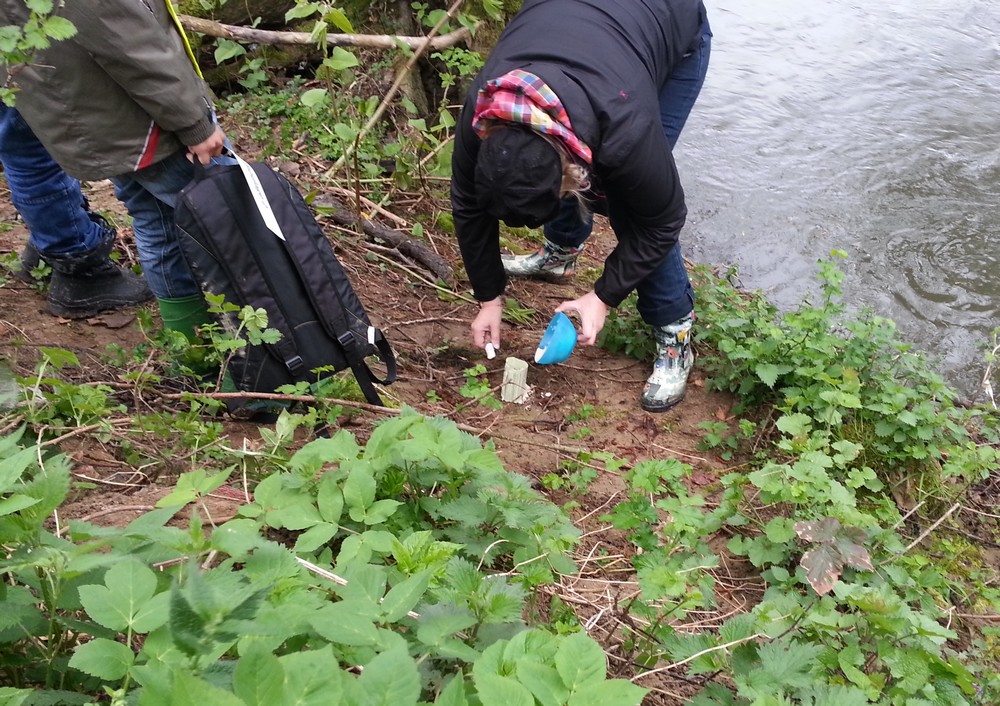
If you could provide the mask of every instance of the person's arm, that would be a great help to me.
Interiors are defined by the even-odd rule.
[[[499,241],[499,222],[479,207],[476,199],[474,174],[479,140],[463,115],[456,133],[452,162],[451,203],[456,235],[467,274],[473,290],[474,297],[481,302],[493,300],[504,292],[506,285],[506,277],[502,264]]]
[[[655,116],[637,130],[634,124],[619,129],[632,131],[614,138],[602,154],[602,162],[599,166],[602,183],[607,194],[610,223],[618,238],[618,245],[607,258],[602,275],[595,284],[595,292],[602,301],[612,307],[618,306],[636,286],[660,264],[677,242],[687,214],[683,193],[671,151]],[[623,145],[619,150],[616,143]]]
[[[479,141],[465,117],[469,114],[465,111],[459,121],[452,160],[451,203],[456,235],[467,274],[476,300],[480,302],[480,310],[471,325],[474,346],[482,347],[491,342],[496,349],[500,346],[500,331],[503,307],[502,295],[506,286],[506,276],[502,264],[499,242],[499,222],[479,207],[476,199],[474,174]]]
[[[161,23],[167,9],[161,4],[168,0],[74,0],[66,5],[65,13],[78,30],[72,41],[85,48],[111,77],[124,88],[162,130],[175,133],[184,145],[193,146],[212,140],[217,130],[203,86],[203,82],[196,72],[175,29]]]

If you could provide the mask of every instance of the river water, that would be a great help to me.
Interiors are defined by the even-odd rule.
[[[794,307],[817,286],[817,261],[836,249],[847,251],[845,301],[851,306],[868,306],[896,322],[903,337],[940,360],[944,376],[965,395],[976,396],[985,365],[981,346],[1000,323],[1000,1],[985,0],[706,0],[715,37],[708,78],[675,152],[688,203],[689,220],[682,237],[686,256],[695,261],[737,265],[743,285],[764,291],[779,308]]]

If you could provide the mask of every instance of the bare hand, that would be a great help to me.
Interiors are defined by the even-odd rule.
[[[208,165],[213,157],[217,157],[221,155],[224,147],[226,136],[220,127],[216,126],[214,133],[207,139],[197,144],[188,147],[189,153],[199,160],[201,164]]]
[[[603,329],[609,308],[605,303],[598,298],[596,292],[592,291],[580,298],[562,303],[555,311],[560,312],[576,312],[579,316],[581,325],[578,342],[584,345],[593,345],[599,332]]]
[[[496,350],[500,348],[500,331],[503,308],[502,296],[495,299],[480,303],[480,311],[471,325],[474,345],[478,348],[483,349],[487,343],[491,343]]]

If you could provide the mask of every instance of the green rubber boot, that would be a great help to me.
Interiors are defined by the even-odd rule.
[[[181,298],[158,298],[158,304],[164,329],[183,333],[191,343],[195,343],[200,340],[196,333],[196,327],[212,322],[204,297],[199,294]]]
[[[205,342],[197,333],[197,327],[212,322],[204,297],[199,294],[181,298],[159,298],[158,303],[164,329],[182,333],[192,345]],[[201,359],[203,355],[200,349],[193,349],[190,353],[189,366],[197,372],[207,378],[214,379],[218,376],[218,367],[209,368]],[[227,369],[220,386],[220,392],[237,392],[236,385]]]

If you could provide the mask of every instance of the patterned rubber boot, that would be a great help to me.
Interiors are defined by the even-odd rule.
[[[563,247],[545,240],[543,247],[535,253],[527,255],[504,255],[502,259],[504,270],[510,276],[532,277],[552,281],[560,281],[572,275],[575,270],[577,258],[584,249],[584,245],[573,247]]]
[[[657,346],[657,355],[653,365],[653,370],[645,385],[640,402],[642,409],[652,412],[663,412],[673,407],[682,401],[686,392],[688,377],[694,362],[694,354],[690,344],[690,334],[694,318],[693,312],[672,323],[661,327],[654,327],[653,331]]]

